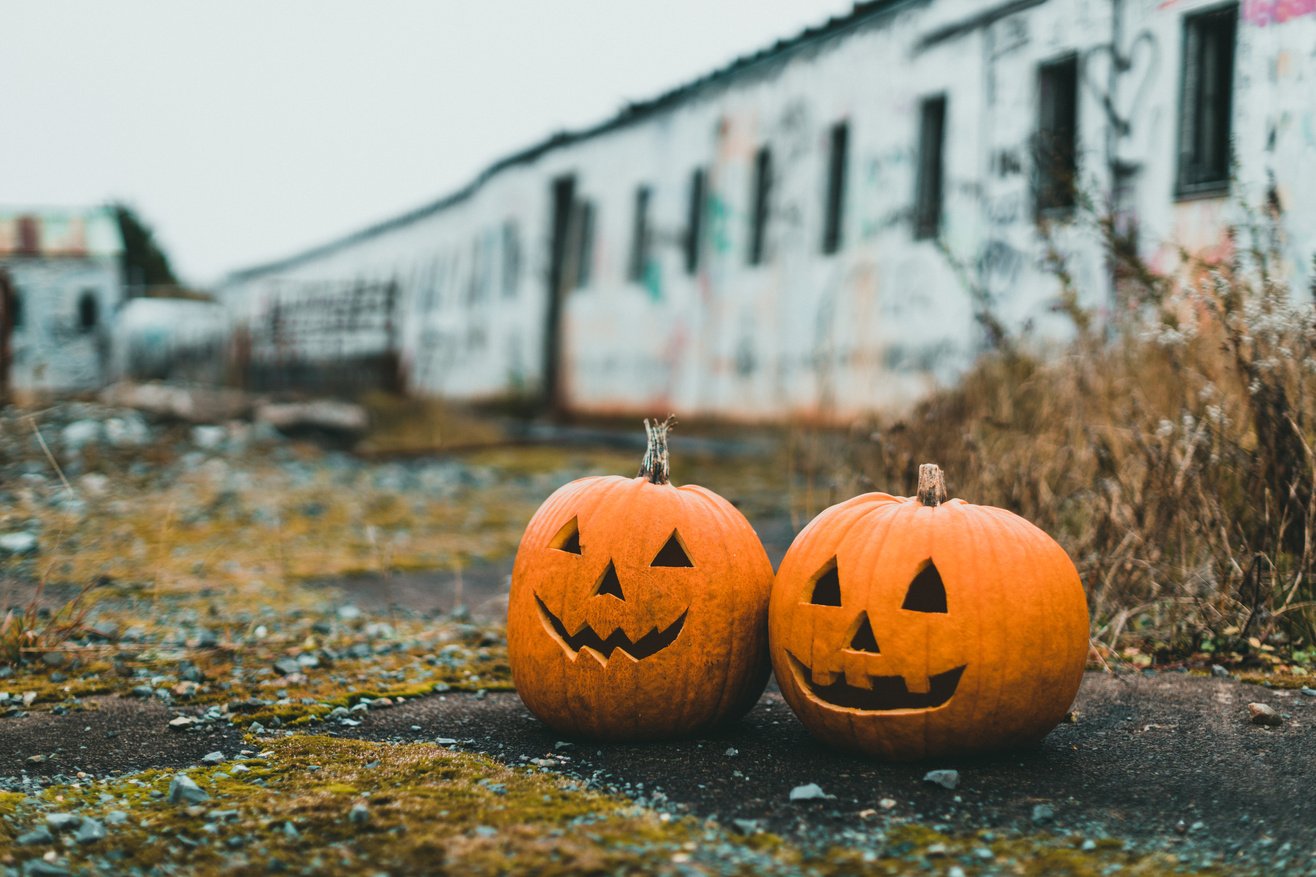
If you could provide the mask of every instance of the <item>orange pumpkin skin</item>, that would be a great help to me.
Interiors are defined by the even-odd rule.
[[[814,736],[832,745],[889,760],[907,760],[1035,745],[1065,717],[1079,688],[1088,652],[1088,616],[1085,595],[1075,567],[1063,549],[1044,532],[1010,511],[953,500],[936,505],[874,492],[826,509],[798,535],[782,562],[774,584],[769,613],[770,647],[774,670],[785,699]]]
[[[579,479],[558,489],[531,518],[514,562],[508,617],[509,660],[516,689],[526,706],[541,720],[563,734],[618,741],[671,738],[695,733],[743,715],[758,701],[768,679],[767,610],[773,569],[751,525],[728,501],[702,487],[654,483],[647,477],[604,476]]]

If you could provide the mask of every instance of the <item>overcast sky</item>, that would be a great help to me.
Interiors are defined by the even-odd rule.
[[[349,3],[332,0],[132,0],[116,3],[9,0],[0,11],[0,205],[74,205],[126,199],[153,225],[185,280],[207,285],[229,270],[281,256],[431,200],[465,183],[490,161],[562,128],[587,125],[613,114],[624,102],[648,97],[848,9],[851,0],[469,0],[375,0]]]

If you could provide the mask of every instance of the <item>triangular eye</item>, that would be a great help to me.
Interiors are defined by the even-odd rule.
[[[942,579],[932,560],[928,560],[914,579],[907,592],[902,608],[906,610],[933,613],[947,613],[946,593]]]
[[[810,603],[817,605],[841,606],[841,599],[836,557],[832,558],[824,568],[815,578],[811,594]]]
[[[578,555],[582,554],[577,517],[573,517],[566,523],[549,543],[550,548]]]
[[[849,645],[850,650],[877,654],[881,653],[868,615],[866,611],[861,617],[860,623]]]
[[[611,595],[621,600],[625,600],[613,562],[609,561],[608,565],[595,588],[594,595]]]
[[[651,564],[652,567],[694,567],[680,541],[678,534],[675,530],[654,558]]]

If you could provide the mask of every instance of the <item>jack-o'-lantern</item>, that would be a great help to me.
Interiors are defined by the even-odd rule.
[[[592,476],[566,484],[549,497],[529,522],[515,558],[508,612],[508,649],[514,685],[528,709],[559,732],[609,740],[659,739],[690,734],[742,715],[757,701],[768,679],[767,610],[773,572],[765,551],[747,520],[726,500],[703,487],[671,485],[666,436],[669,423],[645,423],[649,445],[638,477]]]
[[[795,539],[777,573],[770,604],[770,644],[774,670],[785,699],[814,736],[832,745],[894,760],[1035,745],[1066,715],[1079,687],[1089,648],[1086,597],[1075,567],[1063,549],[1042,530],[1007,510],[945,499],[944,479],[938,466],[922,465],[917,496],[904,499],[873,492],[822,511]]]

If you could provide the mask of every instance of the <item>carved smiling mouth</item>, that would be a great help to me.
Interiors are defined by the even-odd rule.
[[[534,595],[545,626],[568,652],[574,660],[582,650],[591,653],[605,663],[615,650],[620,650],[635,660],[641,660],[649,657],[672,644],[681,632],[688,610],[664,630],[655,628],[634,642],[619,628],[604,638],[583,622],[576,633],[570,634],[560,619],[551,612],[539,596]]]
[[[929,677],[929,691],[925,693],[910,693],[902,676],[868,676],[871,690],[846,684],[843,677],[828,685],[820,685],[813,682],[811,672],[794,655],[786,654],[797,683],[816,699],[833,706],[869,712],[913,711],[934,709],[947,703],[954,694],[967,664]]]

